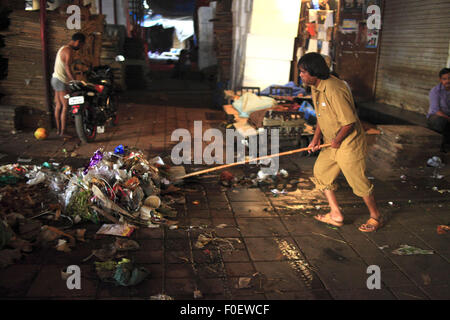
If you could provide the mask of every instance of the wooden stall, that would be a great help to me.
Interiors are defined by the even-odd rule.
[[[217,3],[216,14],[214,20],[214,27],[215,48],[219,71],[221,77],[221,81],[227,81],[231,79],[231,67],[232,45],[232,40],[233,28],[231,6],[231,1],[221,1]]]
[[[4,95],[0,102],[0,106],[20,106],[24,111],[22,124],[26,127],[34,127],[39,120],[49,125],[50,118],[49,113],[52,108],[46,105],[46,90],[45,82],[51,79],[44,79],[40,26],[40,15],[39,11],[14,10],[9,16],[10,22],[9,28],[0,32],[4,36],[5,47],[1,49],[1,54],[8,59],[8,71],[6,79],[0,80],[0,92]],[[86,43],[82,50],[75,53],[72,68],[77,79],[84,79],[85,73],[89,68],[100,64],[100,56],[102,45],[102,36],[104,25],[104,15],[91,15],[88,7],[81,7],[81,30],[68,30],[66,23],[68,16],[66,12],[67,4],[56,11],[47,13],[48,57],[49,77],[51,77],[57,52],[60,47],[68,43],[75,32],[83,32],[86,37]]]

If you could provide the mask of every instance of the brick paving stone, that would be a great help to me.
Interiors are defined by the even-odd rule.
[[[300,291],[272,292],[266,293],[267,299],[270,300],[333,300],[329,292],[325,290],[311,290],[309,291]]]
[[[402,233],[396,232],[381,231],[384,229],[379,229],[379,231],[372,233],[367,233],[367,237],[373,241],[379,247],[388,245],[387,251],[385,248],[384,252],[390,253],[391,251],[396,249],[402,244],[406,244],[424,249],[431,249],[426,244],[413,234],[404,229]]]
[[[448,285],[438,285],[434,286],[420,286],[421,289],[429,296],[431,300],[448,300],[448,298],[450,294],[450,286]]]
[[[164,276],[164,270],[163,265],[159,263],[147,264],[140,263],[135,265],[139,266],[137,267],[142,267],[147,269],[150,273],[147,278],[148,279],[156,279],[163,278]]]
[[[250,261],[250,259],[246,250],[234,250],[230,252],[224,252],[222,255],[224,262],[243,262]]]
[[[228,227],[220,228],[216,228],[215,230],[216,235],[217,233],[217,237],[224,238],[239,238],[241,235],[238,227],[236,226],[226,226]],[[214,221],[214,218],[213,221],[216,224]]]
[[[81,264],[84,259],[91,255],[94,246],[92,242],[88,242],[82,243],[83,242],[78,242],[75,247],[72,251],[67,253],[58,251],[56,249],[52,248],[50,252],[46,255],[45,262],[46,264],[71,265],[77,265]],[[110,242],[114,242],[112,239]]]
[[[236,218],[239,227],[244,237],[266,236],[286,236],[288,232],[287,230],[278,218]]]
[[[295,244],[294,240],[291,238],[271,238],[245,238],[244,240],[249,252],[252,261],[276,261],[298,259],[302,259],[304,258]],[[283,255],[282,249],[283,245],[290,246],[291,250],[297,250],[294,252],[288,252]]]
[[[211,208],[211,205],[217,202],[225,202],[227,199],[225,193],[221,193],[223,192],[219,193],[215,193],[213,194],[208,193],[207,196],[209,205]]]
[[[227,195],[230,201],[233,202],[265,202],[265,196],[260,190],[252,188],[253,189],[243,188],[234,188],[231,190],[227,191]]]
[[[239,285],[239,278],[241,277],[229,277],[227,280],[227,285],[230,290],[232,297],[233,300],[240,300],[245,298],[243,297],[251,298],[249,297],[259,297],[264,295],[264,291],[260,290],[259,289],[259,288],[252,287],[246,288],[239,288],[238,283]],[[254,298],[253,299],[249,299],[252,300],[256,298]]]
[[[101,282],[97,288],[97,292],[96,299],[110,299],[114,298],[121,299],[125,299],[130,298],[131,295],[129,287],[117,286],[113,283],[109,283]]]
[[[393,263],[386,255],[383,251],[389,249],[381,249],[362,233],[358,230],[356,230],[352,225],[347,228],[343,227],[338,230],[344,240],[350,245],[365,262],[366,264],[371,265],[375,265],[379,266],[382,270],[389,269],[398,269]]]
[[[447,251],[438,251],[438,254],[444,258],[445,260],[446,258],[446,261],[450,263],[450,250],[445,250]]]
[[[429,297],[421,290],[418,287],[414,286],[401,286],[399,287],[391,287],[390,290],[398,300],[429,300]]]
[[[203,299],[201,300],[213,300],[211,301],[218,300],[229,300],[229,298],[224,294],[203,294]]]
[[[246,263],[240,262],[236,263],[229,262],[225,263],[225,268],[227,272],[227,275],[231,277],[251,277],[255,272],[255,270],[253,266],[250,262]]]
[[[397,300],[395,296],[389,291],[384,289],[377,289],[371,290],[367,289],[356,289],[334,290],[330,290],[331,296],[332,294],[333,299],[344,300]]]
[[[177,251],[173,250],[167,251],[166,249],[165,256],[165,262],[169,264],[173,264],[178,263],[178,264],[182,263],[186,263],[186,261],[189,261],[190,257],[190,251],[189,249],[185,249],[183,250],[179,250]]]
[[[98,281],[93,273],[93,266],[80,266],[81,270],[81,289],[68,289],[67,286],[66,281],[61,279],[61,270],[68,266],[60,265],[47,265],[42,267],[38,275],[33,282],[26,296],[32,298],[51,298],[49,297],[58,298],[63,298],[70,299],[76,297],[95,297],[98,283]]]
[[[220,262],[220,253],[218,250],[214,249],[194,249],[192,251],[194,262],[197,264],[201,264],[216,263]]]
[[[188,298],[187,297],[193,298],[193,293],[196,287],[195,283],[193,279],[185,278],[187,279],[166,279],[165,282],[165,288],[166,294],[176,299],[177,299],[177,296]]]
[[[52,255],[55,250],[56,249],[49,247],[50,248],[38,247],[37,248],[33,248],[32,252],[28,254],[23,254],[20,260],[17,261],[18,266],[19,265],[23,264],[28,265],[26,264],[35,265],[40,265],[44,263],[45,263],[46,259],[49,254]]]
[[[403,271],[417,284],[423,286],[429,286],[450,285],[450,280],[448,276],[448,262],[436,254],[431,255],[422,255],[400,256],[394,256],[391,258],[399,267]]]
[[[204,279],[200,278],[198,282],[198,288],[201,292],[203,294],[224,294],[225,290],[224,289],[224,280],[219,278]]]
[[[219,212],[225,211],[229,211],[229,206],[228,202],[224,201],[209,201],[209,208],[211,211],[215,210]],[[210,200],[209,196],[208,199],[209,200]]]
[[[327,225],[317,221],[311,217],[297,216],[288,216],[284,217],[281,217],[281,219],[291,235],[299,236],[304,235],[309,235],[313,233],[320,234],[331,237],[335,238],[339,237],[338,232],[331,227]]]
[[[264,284],[264,292],[269,292],[278,290],[285,291],[305,291],[319,289],[324,289],[323,284],[316,273],[306,268],[303,271],[300,267],[300,263],[296,263],[295,261],[283,261],[279,262],[255,262],[254,264],[257,271],[262,273],[268,279]]]
[[[129,254],[132,258],[135,263],[142,263],[146,264],[155,263],[162,263],[164,260],[163,255],[163,251],[161,250],[149,249],[140,249],[140,250],[133,252]]]
[[[153,239],[162,239],[163,237],[163,229],[161,228],[139,228],[139,229],[135,231],[135,234],[136,240]]]
[[[444,252],[449,250],[450,234],[438,234],[436,230],[437,230],[437,224],[431,224],[427,225],[425,224],[423,225],[414,227],[410,225],[406,225],[405,228],[412,233],[418,238],[424,242],[433,249],[438,252]]]
[[[273,217],[277,216],[277,214],[270,205],[266,205],[256,204],[252,202],[232,202],[231,205],[233,209],[235,216],[240,218],[243,217]]]
[[[218,232],[217,226],[225,224],[226,226],[224,227],[232,227],[237,225],[235,219],[231,217],[213,217],[212,219],[213,225],[212,225]]]
[[[133,297],[142,297],[148,300],[151,296],[156,295],[163,293],[164,281],[164,279],[160,278],[153,278],[149,278],[144,280],[140,283],[136,285],[129,288],[130,296]]]
[[[38,274],[40,270],[40,265],[12,265],[0,271],[0,296],[4,298],[9,297],[16,297],[18,298],[25,297],[30,285],[34,279]]]
[[[341,288],[365,288],[367,277],[367,266],[364,262],[347,244],[338,242],[330,239],[325,239],[318,242],[317,237],[309,236],[304,236],[300,237],[294,237],[297,243],[314,269],[328,288],[340,289]],[[342,272],[343,268],[347,271]]]
[[[195,209],[188,210],[189,214],[189,217],[194,218],[207,218],[211,217],[209,209],[199,209],[195,208]]]
[[[207,263],[209,264],[197,264],[196,267],[197,272],[199,280],[200,279],[209,279],[223,277],[225,273],[225,269],[221,263],[215,263],[217,264],[211,263]]]
[[[382,287],[386,286],[390,288],[394,287],[407,286],[411,286],[415,284],[401,271],[397,269],[387,269],[380,266],[381,276],[381,280],[383,284]]]
[[[168,251],[174,251],[189,250],[189,245],[188,238],[187,234],[182,238],[169,238],[165,239],[164,244],[164,248]]]
[[[165,267],[165,276],[168,278],[192,278],[194,277],[194,273],[193,266],[190,264],[166,264]]]
[[[189,225],[195,227],[204,227],[202,226],[212,227],[213,225],[212,219],[210,218],[202,218],[192,217],[188,219]]]

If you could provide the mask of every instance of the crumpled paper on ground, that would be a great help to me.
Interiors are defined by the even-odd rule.
[[[434,251],[432,250],[426,250],[419,248],[411,246],[405,244],[401,244],[399,248],[391,252],[394,254],[399,255],[407,255],[434,254]]]

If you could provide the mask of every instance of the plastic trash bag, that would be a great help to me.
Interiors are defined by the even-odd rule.
[[[45,173],[41,171],[39,171],[35,176],[27,181],[27,184],[30,185],[34,185],[42,183],[46,181],[46,177],[47,178]]]

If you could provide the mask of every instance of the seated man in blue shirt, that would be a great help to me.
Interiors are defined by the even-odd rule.
[[[443,138],[441,148],[441,152],[446,152],[444,145],[450,143],[450,68],[444,68],[439,72],[440,84],[431,89],[429,94],[430,104],[429,110],[427,116],[427,123],[429,128],[442,134]]]

